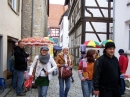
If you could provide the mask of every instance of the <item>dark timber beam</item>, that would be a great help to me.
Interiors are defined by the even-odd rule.
[[[97,1],[98,0],[95,0],[96,3],[102,16],[105,17]]]
[[[85,6],[85,8],[95,9],[99,9],[99,8],[108,10],[108,7],[102,7],[90,6]],[[110,8],[110,10],[113,10],[113,8]]]
[[[109,23],[106,24],[107,28],[107,37],[105,38],[109,39]]]
[[[78,0],[73,0],[71,8],[69,5],[70,9],[69,7],[70,10],[68,14],[68,20],[70,18],[73,12],[75,5],[76,4]]]
[[[108,18],[112,17],[111,16],[111,4],[112,3],[108,2]]]
[[[85,31],[85,33],[90,33],[94,34],[96,33],[92,31]],[[98,34],[107,34],[107,32],[96,32]],[[111,34],[113,33],[108,33]]]
[[[112,3],[108,2],[108,19],[110,19],[111,15],[111,9],[110,11],[111,4]],[[106,38],[109,39],[110,26],[110,25],[107,21],[107,26],[106,24],[107,28],[107,34]]]
[[[86,27],[85,14],[85,0],[81,0],[81,17],[83,21],[82,22],[82,33],[81,40],[81,44],[83,44],[85,40],[85,33]]]
[[[113,18],[108,18],[96,17],[85,17],[85,21],[96,22],[101,22],[108,23],[106,22],[110,23],[113,23]],[[83,20],[82,19],[82,21],[83,21]]]
[[[92,17],[93,17],[93,13],[89,10],[88,10],[86,6],[85,9],[91,16]]]
[[[90,22],[89,22],[93,30],[99,41],[100,43],[101,41],[101,40],[97,33],[96,32],[96,31],[92,23]]]

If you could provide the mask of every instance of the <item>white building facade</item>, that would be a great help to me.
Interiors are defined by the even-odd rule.
[[[68,28],[68,11],[66,11],[62,16],[59,24],[60,28],[60,34],[59,41],[60,39],[59,44],[59,46],[62,46],[60,47],[64,46],[68,46],[69,42],[69,38],[68,33],[69,33]]]
[[[22,1],[20,0],[0,0],[0,13],[1,11],[0,16],[0,77],[2,77],[6,78],[7,76],[8,62],[8,58],[11,57],[11,54],[16,41],[20,39],[21,39],[21,6]]]
[[[115,20],[114,27],[115,25],[114,32],[114,41],[116,45],[116,51],[115,55],[118,56],[119,56],[118,51],[120,49],[124,49],[125,53],[127,53],[129,58],[129,63],[128,68],[126,73],[129,74],[130,74],[130,0],[115,0],[114,5],[114,10],[115,8],[114,15],[114,22]]]

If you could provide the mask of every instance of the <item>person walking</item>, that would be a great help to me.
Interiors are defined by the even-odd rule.
[[[82,59],[86,57],[86,45],[80,45],[80,49],[81,55],[78,61],[78,65]]]
[[[13,85],[14,87],[12,88],[16,88],[16,92],[17,96],[25,96],[26,94],[22,92],[22,87],[24,79],[24,71],[28,70],[27,69],[27,61],[29,61],[30,60],[29,55],[25,53],[24,48],[24,43],[20,40],[19,42],[18,40],[18,45],[15,49],[14,56],[15,60],[14,71],[13,75],[14,73],[13,80]]]
[[[85,52],[81,52],[81,55],[78,61],[78,65],[82,59],[86,57],[86,53]]]
[[[49,84],[50,80],[51,80],[53,75],[52,76],[52,72],[57,68],[57,66],[54,60],[50,55],[48,52],[49,50],[48,46],[42,46],[40,50],[40,54],[36,56],[35,56],[34,60],[30,68],[30,70],[29,75],[32,76],[32,72],[33,72],[35,66],[36,66],[35,79],[35,84],[38,88],[38,97],[46,97]]]
[[[128,65],[128,57],[124,54],[124,50],[123,49],[119,49],[118,54],[119,52],[120,57],[119,55],[119,59],[120,71],[123,76],[125,75]],[[121,95],[123,95],[125,91],[125,83],[124,78],[121,77],[120,80],[121,78]]]
[[[86,54],[86,58],[82,59],[79,64],[78,69],[78,73],[81,81],[81,85],[82,89],[83,97],[90,97],[90,95],[92,92],[93,87],[92,82],[93,74],[93,70],[94,66],[95,58],[97,54],[96,50],[91,49],[89,50],[88,50]]]
[[[67,70],[71,70],[73,67],[73,62],[71,54],[69,54],[69,50],[68,46],[63,46],[62,48],[62,52],[58,54],[55,61],[56,61],[57,65],[60,72],[61,67],[66,67]],[[58,75],[59,81],[59,85],[60,85],[59,90],[60,94],[59,92],[59,97],[67,97],[70,87],[70,77],[66,79],[61,78],[61,75],[59,71],[59,76]],[[65,86],[66,86],[64,91],[64,84],[65,82]]]
[[[40,50],[40,54],[36,56],[35,57],[33,62],[30,68],[30,70],[29,75],[32,76],[32,72],[33,72],[35,66],[36,66],[35,79],[35,84],[38,88],[38,97],[46,97],[49,84],[49,83],[52,78],[52,73],[57,67],[57,66],[54,60],[50,55],[48,52],[49,50],[48,46],[42,46]]]
[[[120,70],[118,61],[117,57],[114,56],[115,48],[115,44],[113,42],[109,42],[105,44],[104,54],[97,59],[94,65],[93,83],[94,91],[94,95],[101,97],[121,97],[120,92]]]
[[[119,55],[119,61],[120,69],[121,73],[125,74],[128,66],[128,57],[124,54],[124,50],[123,49],[119,49],[118,54],[119,52],[120,57]]]

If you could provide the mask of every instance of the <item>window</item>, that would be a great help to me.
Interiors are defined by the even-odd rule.
[[[129,33],[129,51],[130,49],[130,23],[129,26],[129,31],[128,29]]]
[[[13,11],[17,14],[19,14],[20,10],[20,0],[8,0],[8,2]]]

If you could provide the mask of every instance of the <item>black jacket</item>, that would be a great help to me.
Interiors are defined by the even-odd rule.
[[[96,60],[94,67],[93,82],[94,90],[99,90],[104,88],[105,89],[109,89],[118,88],[116,87],[120,86],[120,70],[118,60],[114,55],[112,58],[109,57],[105,54],[103,55]]]
[[[19,71],[26,71],[27,69],[27,58],[29,55],[25,53],[24,49],[22,49],[19,47],[18,46],[15,50],[14,54],[15,60],[15,64],[14,68]]]

